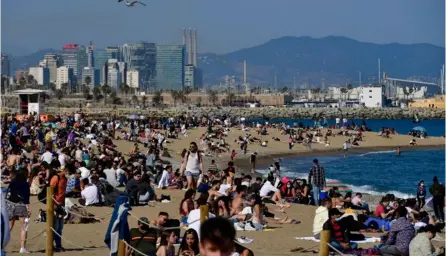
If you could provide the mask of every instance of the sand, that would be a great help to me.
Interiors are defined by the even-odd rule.
[[[316,206],[294,205],[285,212],[288,217],[302,221],[296,225],[271,225],[274,230],[258,232],[237,231],[237,237],[246,236],[254,239],[254,242],[246,246],[254,251],[255,255],[315,255],[311,253],[291,253],[290,249],[297,247],[302,247],[310,251],[319,248],[319,244],[311,241],[295,240],[296,236],[312,236],[312,223]],[[247,159],[251,152],[258,152],[259,166],[269,164],[272,158],[282,156],[291,156],[335,154],[340,154],[346,137],[338,136],[328,138],[331,144],[328,148],[321,144],[313,143],[313,151],[309,151],[303,145],[297,145],[289,151],[286,136],[280,136],[277,130],[269,129],[270,135],[262,137],[269,142],[269,146],[265,148],[250,143],[247,156],[239,152],[239,148],[233,139],[247,133],[233,129],[225,140],[231,145],[231,149],[235,149],[239,153],[236,158],[237,172],[248,172]],[[65,224],[63,236],[67,241],[63,241],[63,245],[67,251],[59,255],[108,255],[109,251],[103,242],[109,222],[111,216],[106,216],[102,222],[93,224]],[[398,145],[404,149],[408,148],[411,137],[406,135],[394,135],[389,139],[382,138],[372,132],[365,132],[363,141],[358,148],[354,148],[349,152],[361,150],[370,151],[374,150],[395,149]],[[179,218],[179,203],[185,191],[179,191],[157,190],[158,194],[171,195],[172,201],[168,203],[156,203],[154,207],[134,207],[132,213],[137,216],[146,216],[150,219],[154,219],[160,210],[168,212],[172,218]],[[199,142],[199,137],[204,131],[204,127],[189,131],[189,136],[180,138],[166,145],[172,157],[167,159],[178,166],[180,159],[178,152],[187,147],[191,141]],[[29,228],[28,237],[32,238],[47,228],[45,223],[34,223],[39,209],[45,209],[46,206],[38,202],[35,197],[32,197],[32,221]],[[6,249],[7,255],[18,255],[20,244],[19,238],[20,226],[16,225],[11,234],[11,239]],[[27,248],[34,255],[44,255],[45,245],[45,236],[41,235],[27,243]],[[429,147],[444,147],[445,141],[443,137],[430,137],[424,140],[418,139],[418,146],[409,147],[415,149]],[[205,169],[211,159],[216,159],[221,168],[225,166],[229,159],[229,152],[213,157],[205,157]],[[113,209],[109,207],[89,207],[88,211],[99,217],[109,215]],[[115,142],[123,153],[129,153],[134,143],[119,140]],[[131,227],[135,227],[137,222],[134,218],[129,217],[129,223]],[[271,137],[279,137],[282,142],[273,141]],[[366,249],[374,244],[360,244]],[[249,132],[259,138],[254,130]],[[379,234],[365,234],[369,236],[379,236]],[[285,214],[277,213],[280,218]],[[77,246],[85,248],[81,251]]]

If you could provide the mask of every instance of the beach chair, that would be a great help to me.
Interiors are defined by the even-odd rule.
[[[334,251],[338,254],[342,256],[354,256],[356,255],[349,254],[345,254],[338,250],[329,243],[326,244]]]

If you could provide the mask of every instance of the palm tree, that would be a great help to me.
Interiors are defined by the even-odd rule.
[[[27,81],[25,77],[21,76],[18,82],[21,88],[24,88],[26,85]]]
[[[2,76],[1,79],[1,91],[4,95],[5,91],[5,90],[7,86],[6,86],[8,82],[8,78],[6,76]]]
[[[133,101],[134,105],[137,105],[139,100],[138,101],[138,97],[135,95],[132,96],[132,103]]]
[[[143,107],[144,109],[146,104],[147,98],[144,94],[141,99],[142,105],[143,103]]]
[[[155,91],[154,94],[153,98],[152,96],[152,101],[155,105],[159,105],[161,102],[162,104],[163,98],[161,94],[161,91]]]
[[[82,91],[85,98],[87,101],[90,97],[90,88],[88,86],[82,85]]]
[[[235,98],[235,94],[233,93],[228,93],[226,98],[227,100],[228,105],[231,106],[231,105]]]
[[[412,87],[410,88],[409,89],[409,93],[412,99],[413,99],[413,95],[412,95],[414,91],[414,88]]]
[[[202,98],[199,96],[196,100],[196,104],[199,108],[201,106]]]
[[[218,99],[217,93],[215,91],[211,90],[210,90],[206,93],[208,93],[209,102],[213,104],[211,105],[214,105],[215,106]]]
[[[174,102],[174,106],[176,106],[176,101],[178,100],[179,96],[179,92],[175,90],[171,90],[171,92],[170,90],[171,96]]]
[[[354,87],[350,84],[348,84],[347,87],[348,90],[352,90],[353,88]]]
[[[286,87],[281,88],[280,91],[282,93],[287,93],[289,89],[285,86]]]
[[[68,88],[69,84],[67,83],[63,83],[61,86],[61,88],[65,95],[66,94],[68,93]]]
[[[403,89],[403,96],[405,100],[408,94],[407,88],[404,86]]]
[[[101,89],[104,97],[104,104],[106,104],[106,99],[108,95],[109,93],[110,95],[111,90],[110,86],[106,84],[104,85],[103,85]]]
[[[55,92],[57,89],[55,84],[54,83],[50,83],[50,86],[49,87],[52,92]]]
[[[93,86],[93,97],[96,102],[98,102],[101,94],[100,88],[95,86],[94,88]]]
[[[33,75],[28,75],[27,78],[27,83],[30,84],[34,84],[34,79]]]
[[[341,99],[342,97],[342,95],[346,96],[344,95],[348,92],[347,88],[342,88],[340,89],[341,95]]]

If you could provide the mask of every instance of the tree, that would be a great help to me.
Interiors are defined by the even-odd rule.
[[[348,90],[352,90],[353,88],[354,87],[350,84],[348,84],[347,87]]]
[[[52,92],[55,92],[57,89],[55,84],[54,83],[50,83],[50,86],[49,87]]]
[[[95,87],[97,86],[93,87],[93,92],[92,90],[94,100],[97,102],[98,102],[101,96],[101,92],[99,88],[100,87]]]
[[[403,98],[406,99],[407,99],[408,92],[406,87],[404,85],[403,90]]]
[[[68,93],[68,88],[69,84],[67,83],[63,83],[61,86],[61,88],[65,95],[66,94]]]
[[[90,76],[86,76],[85,79],[85,84],[89,87],[90,87],[91,81],[91,77]]]
[[[171,90],[170,92],[171,94],[172,100],[173,98],[174,106],[176,106],[176,103],[179,97],[179,92],[175,90]]]
[[[158,105],[162,103],[163,99],[162,94],[161,96],[161,91],[156,91],[155,90],[154,95],[152,99],[152,102],[156,105]]]
[[[6,86],[7,88],[8,78],[6,76],[2,76],[1,79],[1,93],[5,94],[3,93],[5,93]]]
[[[187,103],[187,96],[184,91],[177,91],[177,96],[179,101],[180,100],[183,105],[186,101]]]
[[[109,93],[110,95],[111,90],[110,86],[109,86],[106,84],[101,87],[101,88],[104,98],[104,104],[106,104],[106,99],[108,95]]]
[[[231,107],[231,105],[235,98],[235,94],[233,93],[228,93],[226,97],[226,99],[229,107],[230,105]]]
[[[132,102],[135,104],[133,105],[137,105],[139,101],[137,96],[135,95],[132,96]]]
[[[26,85],[27,81],[25,77],[21,76],[18,82],[21,88],[24,88]]]
[[[218,99],[217,93],[215,91],[211,90],[210,90],[206,93],[208,93],[209,101],[211,104],[215,106]]]
[[[58,89],[54,91],[56,97],[59,101],[63,98],[64,94],[64,92],[60,89]]]
[[[282,93],[287,93],[289,89],[285,86],[286,87],[281,88],[280,91]]]
[[[342,88],[340,89],[341,95],[341,99],[342,97],[342,95],[346,96],[344,95],[348,92],[347,88]]]
[[[143,108],[145,108],[147,100],[147,96],[145,95],[143,95],[141,99],[142,105],[143,103]]]
[[[125,83],[121,83],[120,85],[120,89],[124,94],[126,97],[127,95],[130,91],[131,88],[126,84]]]
[[[86,100],[87,98],[87,100],[90,99],[90,88],[88,86],[82,85],[82,92]]]
[[[199,96],[196,100],[196,104],[199,108],[201,106],[202,98]]]
[[[27,78],[27,83],[30,84],[34,84],[34,80],[35,82],[33,75],[28,75]]]
[[[412,87],[410,88],[409,89],[409,94],[413,100],[413,96],[414,88]]]

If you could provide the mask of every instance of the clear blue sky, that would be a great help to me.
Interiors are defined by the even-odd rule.
[[[64,43],[75,43],[88,44],[90,40],[98,47],[142,40],[158,43],[180,43],[182,39],[182,28],[197,28],[199,38],[198,47],[200,52],[210,52],[223,53],[260,44],[268,40],[283,36],[303,36],[322,37],[330,35],[346,36],[361,41],[379,43],[397,42],[402,43],[430,43],[444,47],[445,39],[445,0],[280,0],[140,0],[148,5],[128,8],[115,0],[3,0],[1,14],[2,51],[24,54],[45,48],[60,49]]]

